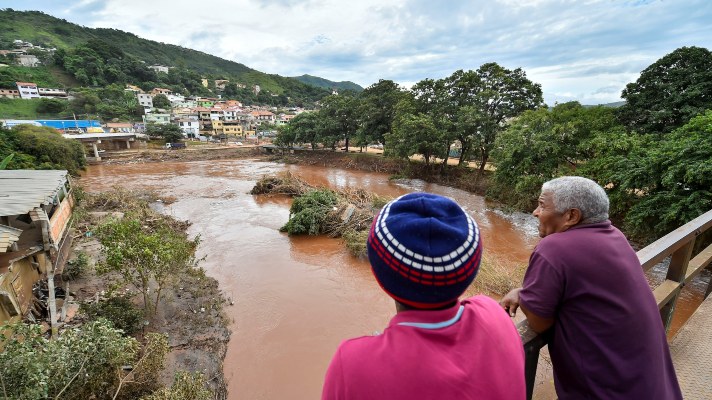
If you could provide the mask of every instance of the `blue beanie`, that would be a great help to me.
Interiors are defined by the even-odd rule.
[[[385,205],[373,222],[367,242],[368,256],[374,275],[383,289],[398,302],[420,309],[431,309],[443,307],[457,300],[474,279],[480,265],[482,250],[481,238],[477,224],[458,204],[448,198],[428,193],[412,193],[403,196]]]

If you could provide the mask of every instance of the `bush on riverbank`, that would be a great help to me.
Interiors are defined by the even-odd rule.
[[[227,398],[222,366],[229,338],[228,322],[221,311],[225,300],[215,280],[207,276],[202,268],[193,268],[189,264],[178,264],[181,268],[164,288],[157,314],[148,316],[134,304],[141,304],[137,297],[139,292],[115,284],[118,272],[106,277],[97,275],[95,269],[90,267],[72,283],[72,289],[77,293],[74,300],[82,304],[77,315],[69,324],[80,327],[89,323],[109,320],[113,328],[123,330],[128,339],[143,341],[150,332],[160,332],[167,335],[169,341],[159,359],[151,362],[163,379],[158,376],[151,378],[151,389],[138,393],[131,389],[122,389],[126,394],[118,397],[135,399],[154,393],[157,399],[169,398],[179,400],[206,398],[204,393],[210,393],[208,398],[223,399]],[[170,198],[161,198],[152,191],[135,191],[116,188],[104,193],[84,193],[74,215],[75,238],[74,251],[83,252],[91,259],[89,265],[101,264],[101,247],[97,239],[101,234],[99,227],[109,218],[115,222],[126,221],[139,221],[140,233],[129,237],[136,239],[140,236],[151,236],[153,241],[163,243],[162,252],[172,252],[176,249],[170,246],[174,239],[193,248],[193,241],[188,239],[185,230],[190,224],[159,213],[148,205],[159,200],[164,204],[174,201]],[[129,371],[120,371],[116,375],[128,385],[145,378]],[[173,375],[188,370],[175,381],[170,389],[160,390],[163,385],[170,385]],[[157,287],[152,280],[148,287],[155,301]],[[124,250],[131,248],[140,252],[155,248],[143,246],[139,248],[128,246]],[[145,352],[149,351],[147,342],[137,347]],[[191,374],[198,367],[204,375]],[[172,239],[166,241],[166,231]],[[164,359],[168,368],[163,371]]]

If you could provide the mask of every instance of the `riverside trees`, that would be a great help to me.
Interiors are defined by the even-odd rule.
[[[486,163],[492,161],[497,170],[490,181],[489,194],[504,203],[523,210],[530,210],[542,182],[558,176],[575,174],[591,177],[607,189],[611,202],[611,217],[623,223],[630,234],[642,240],[655,239],[712,207],[712,184],[709,180],[712,152],[710,144],[712,117],[706,110],[712,109],[712,60],[710,50],[694,47],[683,47],[663,57],[642,72],[638,80],[627,85],[622,95],[628,103],[619,109],[583,106],[575,102],[546,107],[542,101],[541,87],[529,80],[521,69],[509,70],[494,63],[485,64],[475,71],[457,71],[447,78],[437,80],[425,79],[406,91],[388,81],[381,81],[344,105],[359,112],[348,114],[360,143],[385,143],[385,155],[405,158],[419,153],[430,166],[437,157],[443,159],[442,170],[452,147],[459,148],[460,163],[475,159],[479,160],[481,177]],[[294,142],[320,143],[333,149],[333,141],[355,131],[339,131],[335,113],[320,110],[309,117],[309,125],[295,119],[292,123],[296,131],[288,130]]]

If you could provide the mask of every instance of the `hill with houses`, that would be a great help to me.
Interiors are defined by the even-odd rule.
[[[141,64],[158,72],[167,72],[174,69],[184,71],[208,82],[225,81],[235,86],[223,85],[228,90],[228,94],[237,94],[242,88],[247,94],[257,87],[263,94],[273,97],[281,96],[307,102],[313,102],[332,92],[326,88],[338,88],[347,87],[356,90],[361,87],[350,82],[332,82],[318,77],[318,83],[261,72],[237,62],[227,60],[202,52],[178,46],[145,39],[121,30],[100,28],[88,28],[36,11],[17,11],[10,9],[0,9],[0,63],[11,61],[21,61],[23,66],[57,64],[84,86],[101,86],[111,82],[138,84],[149,79],[156,80],[140,71]],[[83,75],[97,75],[86,69],[83,73],[62,60],[67,55],[74,57],[81,56],[83,62],[95,56],[87,57],[86,47],[102,58],[104,70],[112,68],[121,72],[109,77],[105,81],[83,81]],[[211,83],[207,88],[215,94],[221,90]],[[18,41],[31,46],[18,49]],[[188,92],[195,88],[187,87]],[[209,94],[203,93],[185,93],[190,94]]]

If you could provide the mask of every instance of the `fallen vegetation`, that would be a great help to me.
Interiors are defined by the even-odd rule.
[[[391,199],[368,192],[362,189],[335,190],[324,188],[315,188],[291,173],[287,172],[276,176],[266,176],[259,180],[251,191],[252,195],[284,195],[294,197],[288,221],[280,230],[291,235],[307,234],[312,235],[326,235],[332,237],[340,237],[351,254],[357,257],[367,257],[366,242],[371,224],[378,211]],[[496,295],[501,295],[518,286],[522,280],[527,265],[509,265],[494,257],[485,255],[477,277],[471,289],[477,292],[484,292]]]

